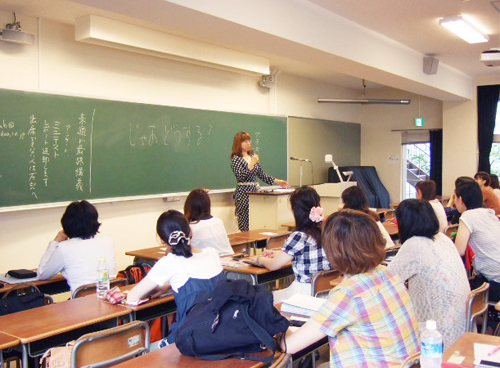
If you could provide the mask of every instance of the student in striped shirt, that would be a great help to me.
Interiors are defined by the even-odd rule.
[[[408,355],[418,350],[419,343],[417,334],[418,324],[409,295],[401,279],[380,265],[385,256],[385,243],[378,227],[373,218],[362,212],[351,210],[344,210],[333,214],[326,220],[323,230],[323,248],[333,268],[344,273],[344,281],[330,292],[328,299],[310,320],[294,333],[288,332],[280,345],[289,353],[295,353],[325,337],[329,338],[331,367],[399,367]]]

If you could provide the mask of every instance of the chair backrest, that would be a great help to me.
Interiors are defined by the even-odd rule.
[[[73,299],[85,296],[96,293],[96,283],[92,283],[90,284],[86,284],[79,287],[72,293],[71,299]],[[127,279],[121,278],[116,278],[111,280],[110,281],[110,288],[117,286],[123,286],[128,285],[128,283]]]
[[[283,247],[285,242],[289,235],[290,234],[287,234],[283,235],[275,237],[269,239],[267,243],[267,248],[270,249],[282,248]]]
[[[332,281],[337,280],[341,281],[343,276],[341,272],[333,270],[327,271],[318,271],[313,277],[311,283],[311,295],[315,297],[327,293],[335,286],[331,284]]]
[[[84,335],[76,341],[72,351],[71,360],[71,368],[81,367],[94,368],[109,366],[149,352],[150,344],[150,331],[149,326],[146,322],[140,321],[136,321],[116,327]]]
[[[445,228],[445,232],[446,236],[447,236],[454,241],[456,237],[456,234],[458,230],[458,224],[451,224],[453,225],[449,225]]]
[[[485,333],[487,325],[488,308],[488,304],[489,284],[485,282],[479,287],[471,291],[468,297],[466,304],[466,332],[475,332],[476,326],[476,318],[481,315],[483,316],[482,330],[481,333]]]
[[[419,368],[420,366],[420,352],[414,352],[408,356],[402,364],[400,368]]]

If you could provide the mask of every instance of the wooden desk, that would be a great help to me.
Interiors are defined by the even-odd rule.
[[[94,297],[85,297],[14,313],[0,317],[0,332],[10,335],[20,340],[22,346],[23,368],[28,368],[28,356],[35,357],[40,355],[50,347],[57,346],[78,338],[83,334],[117,326],[119,317],[131,315],[130,309],[120,305],[112,305]]]
[[[382,224],[387,231],[388,231],[389,235],[393,236],[398,235],[399,232],[397,224],[393,223],[389,221],[385,221],[387,222],[382,222]],[[289,230],[293,230],[295,227],[295,222],[291,223],[286,223],[282,224],[282,226],[288,228]]]
[[[264,363],[248,360],[232,358],[216,361],[201,360],[201,359],[184,355],[180,353],[175,344],[173,344],[127,361],[126,361],[114,366],[116,368],[134,368],[138,367],[157,368],[238,368],[254,368],[263,367]],[[285,356],[278,352],[276,354],[275,362],[283,356]],[[256,355],[264,356],[270,353],[270,350],[262,353],[256,353]]]
[[[468,332],[463,335],[451,346],[443,353],[443,362],[446,362],[453,355],[455,351],[459,351],[459,355],[465,357],[464,361],[460,364],[466,366],[474,367],[474,343],[481,343],[494,345],[498,345],[500,342],[500,337],[491,335],[472,333]]]
[[[293,275],[293,271],[292,267],[291,262],[279,270],[271,271],[265,268],[251,266],[245,267],[235,267],[223,266],[226,275],[229,279],[233,278],[238,279],[246,279],[254,285],[267,283],[275,281],[283,278],[289,276]]]
[[[53,277],[47,280],[37,280],[27,281],[25,282],[33,284],[39,288],[41,292],[48,294],[55,294],[69,291],[70,290],[65,278],[60,274],[58,274]],[[0,289],[0,297],[4,293],[10,290],[19,283],[13,284],[4,283],[4,287]]]
[[[291,233],[288,231],[275,230],[265,229],[255,229],[253,230],[230,234],[228,235],[230,242],[233,247],[239,244],[248,244],[249,247],[253,247],[255,253],[259,242],[262,242],[263,246],[264,247],[268,248],[270,243],[279,238],[287,237]],[[273,233],[273,235],[263,234],[264,233]]]
[[[166,252],[165,247],[163,247],[157,246],[157,247],[129,251],[124,254],[131,256],[152,260],[158,260],[164,256]]]
[[[4,367],[3,363],[3,350],[19,345],[20,341],[16,338],[12,336],[6,334],[0,333],[0,367],[2,368]]]

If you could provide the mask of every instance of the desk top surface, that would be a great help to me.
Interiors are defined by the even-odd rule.
[[[65,281],[65,278],[60,274],[58,274],[47,280],[37,280],[27,279],[26,281],[22,280],[20,280],[21,282],[11,284],[7,283],[4,283],[4,287],[0,289],[0,293],[4,293],[10,290],[14,287],[20,284],[25,282],[28,283],[33,284],[37,286],[64,281]]]
[[[458,351],[460,356],[464,356],[465,360],[461,364],[465,366],[474,367],[474,343],[480,343],[487,344],[496,345],[500,344],[500,337],[491,335],[472,333],[468,332],[463,335],[451,346],[444,352],[443,357],[443,362],[447,361],[453,355],[455,351]]]
[[[39,340],[107,320],[130,314],[130,309],[120,305],[113,305],[93,297],[83,297],[19,312],[0,317],[0,331],[18,338],[23,343],[28,343]]]
[[[0,350],[6,349],[17,345],[20,343],[19,339],[13,336],[2,333],[0,333]]]
[[[141,366],[151,368],[197,368],[201,367],[206,368],[255,368],[264,366],[264,364],[259,362],[232,358],[218,361],[211,361],[203,360],[193,357],[182,355],[174,343],[173,344],[119,364],[113,367],[120,368],[136,368],[137,366]],[[265,355],[265,353],[256,353],[256,355]]]

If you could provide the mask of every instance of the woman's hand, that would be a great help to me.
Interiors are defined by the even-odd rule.
[[[61,242],[69,239],[68,237],[63,230],[62,230],[58,232],[58,233],[54,239],[54,241],[59,242]]]
[[[263,257],[275,258],[274,257],[274,252],[270,250],[266,250],[261,253],[262,258]]]
[[[446,207],[456,208],[454,207],[456,207],[455,203],[456,197],[455,191],[450,197],[446,205]]]
[[[283,188],[289,188],[290,186],[288,182],[284,180],[278,179],[276,179],[275,178],[274,183],[279,185]]]
[[[260,159],[258,155],[257,154],[253,154],[255,155],[251,156],[249,164],[249,169],[252,170],[259,161]]]

